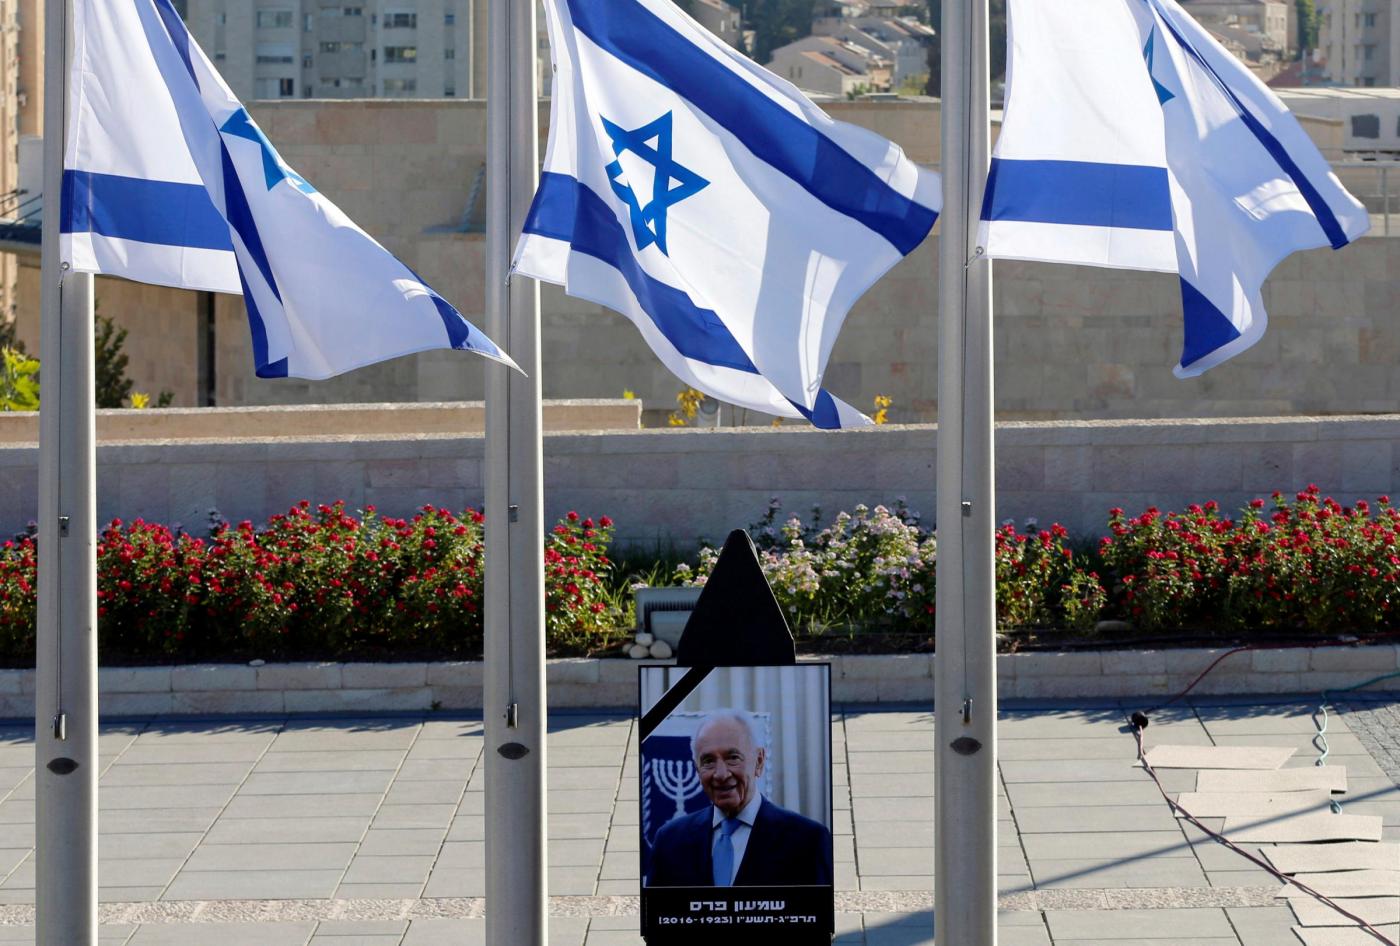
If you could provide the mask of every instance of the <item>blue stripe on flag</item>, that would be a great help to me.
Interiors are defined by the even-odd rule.
[[[567,0],[575,26],[601,48],[690,101],[735,136],[760,159],[794,180],[821,202],[879,233],[903,254],[908,254],[927,236],[936,219],[936,213],[901,194],[829,138],[746,83],[722,63],[686,39],[634,0]]]
[[[1167,170],[1161,167],[1050,160],[1013,160],[994,158],[991,163],[981,219],[1166,231],[1174,229]]]
[[[1196,61],[1234,106],[1244,124],[1255,136],[1285,174],[1293,181],[1321,226],[1333,249],[1339,249],[1350,242],[1335,214],[1316,187],[1297,164],[1287,149],[1249,110],[1212,66],[1186,39],[1155,0],[1151,1],[1160,19],[1184,51]]]
[[[429,290],[430,297],[443,323],[450,344],[453,349],[469,348],[470,332],[468,324],[454,307],[434,291]]]
[[[286,359],[281,360],[282,370],[280,374],[267,374],[269,353],[266,328],[254,295],[249,286],[241,262],[237,266],[246,311],[249,317],[250,335],[254,351],[255,373],[257,377],[285,377]]]
[[[182,19],[169,0],[155,0],[157,12],[197,88],[199,87],[198,79],[193,66],[190,51],[190,36]]]
[[[1220,309],[1183,277],[1180,281],[1183,308],[1184,326],[1183,349],[1180,364],[1184,369],[1241,336],[1241,332]]]
[[[713,365],[757,374],[757,368],[713,311],[696,307],[687,294],[650,276],[637,263],[627,236],[609,206],[591,190],[570,176],[547,172],[541,175],[539,187],[524,226],[524,232],[566,241],[573,250],[595,258],[619,270],[641,306],[661,332],[683,357]]]
[[[226,145],[221,141],[222,164],[224,183],[224,195],[228,224],[241,238],[247,252],[262,274],[266,283],[278,301],[283,301],[258,230],[257,223],[247,199],[236,167]]]
[[[800,404],[789,399],[789,403],[817,428],[822,429],[841,429],[840,415],[834,399],[825,389],[820,389],[813,408],[809,410]]]
[[[159,181],[82,171],[64,171],[61,205],[62,233],[90,232],[110,237],[160,245],[231,251],[233,247],[228,226],[213,204],[203,185]]]
[[[595,258],[620,271],[645,313],[678,352],[689,360],[756,374],[757,369],[724,324],[712,311],[697,307],[685,293],[655,279],[641,269],[634,256],[626,234],[610,208],[597,194],[570,176],[544,172],[523,229],[524,233],[568,242],[572,250]],[[793,406],[818,428],[840,429],[839,413],[833,397],[822,388],[811,411],[793,401]]]

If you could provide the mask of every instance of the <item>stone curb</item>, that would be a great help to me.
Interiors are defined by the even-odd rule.
[[[104,716],[179,714],[253,714],[473,710],[482,708],[483,668],[479,661],[430,663],[307,663],[104,668],[99,671],[100,709]],[[1157,697],[1178,693],[1229,649],[1200,648],[1171,650],[1017,653],[997,656],[999,697],[1003,699],[1075,699]],[[1400,669],[1400,645],[1304,647],[1243,652],[1227,657],[1191,691],[1196,695],[1277,695],[1339,690]],[[933,655],[832,656],[833,703],[900,703],[932,701],[934,689]],[[573,658],[547,662],[548,705],[553,709],[618,708],[636,705],[638,667],[669,662]],[[33,718],[34,670],[0,670],[0,718]],[[1400,675],[1367,688],[1374,692],[1400,692]]]

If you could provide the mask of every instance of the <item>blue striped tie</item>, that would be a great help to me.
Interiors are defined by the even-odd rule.
[[[721,834],[715,848],[713,858],[713,876],[714,886],[732,886],[734,870],[734,849],[732,841],[732,835],[742,823],[736,818],[727,818],[720,824]]]

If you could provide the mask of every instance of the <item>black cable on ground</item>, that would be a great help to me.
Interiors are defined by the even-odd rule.
[[[1134,733],[1139,760],[1158,788],[1162,796],[1174,811],[1212,839],[1245,858],[1285,883],[1293,886],[1334,910],[1340,915],[1350,920],[1385,946],[1400,946],[1400,944],[1388,938],[1372,925],[1343,907],[1334,900],[1295,878],[1281,872],[1263,858],[1252,854],[1242,846],[1211,829],[1171,798],[1163,786],[1155,770],[1147,760],[1143,737],[1143,731],[1148,721],[1143,713],[1133,713]]]

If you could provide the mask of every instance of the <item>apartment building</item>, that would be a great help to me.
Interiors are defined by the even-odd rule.
[[[1383,87],[1400,85],[1400,0],[1319,0],[1318,8],[1320,20],[1319,47],[1325,59],[1325,75],[1334,84],[1358,87]]]
[[[1201,25],[1213,30],[1228,28],[1257,35],[1260,44],[1284,58],[1296,49],[1296,12],[1293,0],[1184,0],[1183,6]]]
[[[485,95],[487,0],[175,0],[192,33],[240,99],[401,97],[405,98],[474,97]]]
[[[693,17],[725,43],[734,48],[743,49],[743,31],[740,11],[725,0],[692,0],[686,8]]]
[[[833,36],[812,35],[775,49],[766,68],[787,79],[803,90],[843,96],[875,91],[889,91],[893,64],[890,60],[879,56],[868,48]]]

